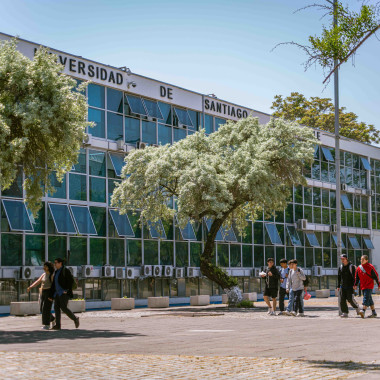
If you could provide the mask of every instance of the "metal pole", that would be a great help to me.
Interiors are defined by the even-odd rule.
[[[341,199],[340,201],[341,193],[340,168],[340,147],[339,124],[339,83],[338,68],[334,72],[334,97],[335,119],[335,156],[336,178],[336,214],[337,236],[337,252],[338,258],[342,254],[341,236]],[[334,0],[334,4],[333,8],[334,14],[334,19],[333,23],[334,27],[338,25],[337,14],[337,0]],[[336,68],[338,64],[338,61],[335,57],[334,62],[334,68]]]

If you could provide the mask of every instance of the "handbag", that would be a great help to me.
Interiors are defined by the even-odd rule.
[[[304,295],[304,300],[309,300],[311,298],[311,294],[306,291]]]

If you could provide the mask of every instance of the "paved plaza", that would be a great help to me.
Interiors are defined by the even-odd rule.
[[[80,317],[81,323],[79,329],[75,330],[73,323],[64,316],[62,331],[40,331],[40,316],[0,318],[0,379],[218,379],[354,379],[380,379],[380,319],[360,319],[350,311],[350,318],[341,320],[337,315],[336,298],[326,300],[314,299],[305,302],[306,314],[305,318],[267,315],[265,305],[259,301],[252,310],[227,309],[224,305],[211,305],[207,307],[180,307],[168,309],[137,309],[129,311],[95,311],[83,313]],[[380,296],[375,296],[375,303],[380,306]]]

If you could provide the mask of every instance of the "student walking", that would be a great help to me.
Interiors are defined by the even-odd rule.
[[[289,269],[288,267],[287,260],[284,258],[280,260],[281,269],[280,272],[280,280],[279,299],[279,303],[280,313],[277,315],[283,315],[285,310],[284,304],[285,296],[287,295],[286,288],[287,281]]]
[[[348,301],[356,311],[357,315],[364,316],[364,314],[359,308],[359,306],[354,297],[354,290],[356,267],[348,259],[346,254],[342,254],[340,257],[342,263],[338,270],[338,283],[339,301],[340,315],[343,319],[348,317],[348,308],[347,303]]]
[[[298,261],[295,258],[292,262],[293,266],[289,273],[288,277],[287,286],[287,291],[293,290],[294,299],[293,304],[293,315],[296,315],[302,317],[304,316],[303,304],[301,299],[304,288],[304,282],[307,278],[301,268],[297,268]]]
[[[368,307],[370,307],[372,311],[372,315],[368,316],[368,318],[376,318],[377,315],[372,297],[372,293],[374,286],[374,281],[376,281],[379,287],[379,276],[376,270],[373,265],[368,262],[368,256],[364,254],[361,258],[361,264],[357,269],[355,274],[355,278],[354,289],[356,290],[358,284],[360,281],[360,287],[363,293],[363,308],[361,311],[361,317],[364,318],[365,312]]]
[[[76,328],[80,327],[79,326],[79,318],[75,316],[71,310],[67,307],[69,299],[72,295],[72,290],[74,279],[70,271],[63,265],[63,260],[60,258],[56,258],[54,264],[56,270],[50,293],[51,298],[50,299],[54,298],[55,306],[54,304],[56,320],[56,325],[51,329],[56,330],[61,330],[61,310],[72,320],[73,320]]]
[[[45,262],[43,267],[44,273],[32,284],[27,288],[27,292],[30,292],[31,289],[41,284],[40,291],[40,310],[42,314],[42,329],[48,330],[50,327],[50,323],[55,321],[55,319],[51,313],[52,303],[49,299],[50,291],[52,284],[53,277],[54,271],[54,265],[50,262]]]
[[[276,300],[278,292],[278,285],[280,277],[280,274],[274,264],[274,258],[268,258],[267,261],[268,266],[265,270],[263,275],[260,277],[265,278],[264,300],[268,306],[268,315],[275,315],[276,307]],[[269,298],[270,296],[272,299],[273,306],[271,306]]]

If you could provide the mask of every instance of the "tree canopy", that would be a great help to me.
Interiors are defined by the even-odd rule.
[[[112,194],[112,205],[120,208],[122,213],[136,209],[140,210],[143,220],[155,222],[158,218],[171,219],[176,212],[180,225],[185,226],[189,221],[200,222],[205,218],[213,220],[207,236],[201,259],[201,273],[225,288],[229,288],[237,284],[223,272],[212,264],[215,237],[220,227],[234,225],[242,234],[248,219],[255,220],[262,211],[271,212],[284,209],[293,184],[306,183],[301,171],[304,165],[313,161],[315,139],[312,130],[281,119],[272,119],[267,125],[260,125],[257,118],[248,117],[237,122],[229,121],[216,132],[208,136],[201,130],[174,144],[137,150],[127,156],[122,175],[123,181]],[[174,196],[176,200],[176,209],[169,207],[170,199]]]
[[[330,98],[311,97],[308,100],[304,95],[297,92],[293,92],[285,98],[281,95],[276,95],[271,107],[274,111],[273,116],[284,118],[286,120],[300,123],[300,124],[334,133],[334,106]],[[380,133],[373,125],[358,121],[358,116],[352,112],[346,112],[346,107],[341,107],[339,110],[340,135],[356,140],[367,143],[380,143]]]
[[[69,76],[62,74],[63,66],[57,63],[57,58],[45,48],[38,49],[33,60],[27,58],[17,50],[17,40],[0,42],[0,186],[3,190],[9,188],[15,179],[21,167],[25,175],[24,188],[29,209],[34,213],[38,211],[40,204],[40,199],[46,191],[54,192],[51,182],[52,176],[56,174],[58,180],[62,180],[64,173],[70,170],[77,161],[78,153],[85,133],[87,109],[86,97],[77,88],[77,82]]]

